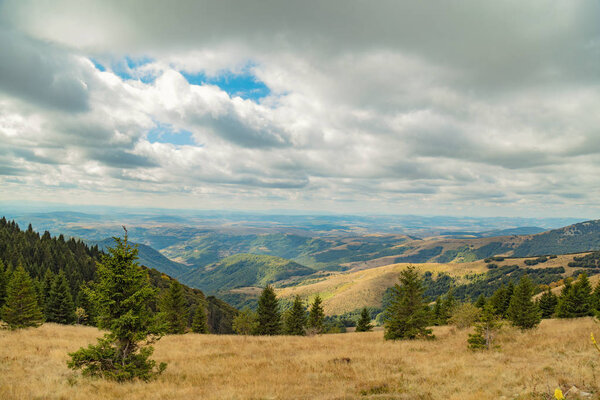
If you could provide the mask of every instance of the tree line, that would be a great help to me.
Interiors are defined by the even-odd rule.
[[[30,226],[23,232],[15,221],[8,221],[3,216],[0,220],[0,318],[11,327],[21,327],[28,324],[35,326],[43,321],[68,324],[98,325],[96,308],[88,290],[97,280],[98,265],[106,254],[95,246],[89,247],[80,240],[66,239],[61,235],[53,238],[47,230],[42,236]],[[148,305],[151,313],[159,315],[169,322],[167,332],[180,333],[187,330],[198,332],[233,333],[232,322],[237,310],[222,301],[211,296],[205,297],[202,291],[185,286],[158,271],[137,266],[144,270],[152,287],[158,290],[158,294]],[[21,313],[26,301],[36,319],[28,322],[27,312]],[[35,298],[36,308],[32,308],[31,298]]]
[[[475,333],[469,335],[469,348],[490,348],[494,334],[503,323],[508,323],[523,330],[535,328],[543,318],[572,318],[598,315],[600,311],[600,282],[593,290],[586,273],[580,273],[575,281],[572,277],[564,280],[564,287],[557,297],[548,285],[539,299],[532,298],[538,289],[528,275],[522,275],[516,286],[512,281],[498,288],[489,298],[482,294],[473,302],[462,303],[456,300],[452,289],[443,297],[438,297],[431,306],[425,294],[424,280],[414,267],[410,267],[400,273],[399,282],[392,289],[392,295],[384,314],[385,338],[390,340],[423,338],[434,339],[431,326],[453,324],[459,327],[475,326]]]
[[[263,290],[258,300],[258,306],[255,312],[246,306],[234,319],[233,326],[236,333],[244,335],[292,335],[301,336],[337,332],[336,327],[327,324],[321,298],[319,294],[315,296],[308,309],[299,295],[295,296],[294,300],[289,309],[282,313],[280,303],[273,288],[268,284]],[[370,314],[364,307],[357,322],[356,332],[370,331],[372,327]]]

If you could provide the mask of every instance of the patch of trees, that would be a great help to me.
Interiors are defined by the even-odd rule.
[[[564,267],[540,268],[535,269],[529,268],[522,268],[517,265],[508,265],[489,270],[472,282],[456,286],[454,289],[456,297],[461,300],[471,299],[475,299],[482,294],[487,297],[491,296],[496,290],[512,281],[518,281],[522,276],[527,275],[531,278],[532,282],[537,285],[544,284],[548,284],[560,280],[565,271]]]
[[[568,267],[579,268],[592,268],[592,269],[600,267],[600,251],[596,251],[589,254],[580,257],[576,256],[573,259],[573,261],[568,263]]]
[[[15,222],[0,218],[0,308],[5,304],[7,286],[15,276],[22,280],[22,274],[16,272],[21,269],[28,276],[44,321],[68,324],[76,322],[91,325],[97,325],[97,314],[93,299],[89,298],[88,290],[97,279],[97,264],[105,254],[95,246],[89,247],[84,242],[73,239],[66,240],[63,236],[53,237],[46,231],[42,236],[34,231],[31,225],[23,232]],[[238,311],[224,302],[213,297],[205,297],[201,291],[181,285],[181,296],[183,303],[186,329],[192,328],[194,317],[198,315],[205,315],[208,331],[215,333],[233,333],[232,322]],[[161,303],[175,280],[157,270],[138,267],[144,270],[152,287],[158,290],[159,296],[150,302],[149,307],[153,314],[165,313]]]
[[[541,256],[535,259],[528,259],[524,261],[525,265],[531,266],[536,265],[540,263],[545,263],[549,258],[545,256]]]

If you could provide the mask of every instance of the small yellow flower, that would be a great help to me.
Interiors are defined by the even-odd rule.
[[[554,394],[555,399],[558,400],[565,400],[565,398],[560,388],[556,388]]]
[[[590,334],[591,340],[592,342],[598,351],[600,352],[600,348],[595,339],[593,333]]]

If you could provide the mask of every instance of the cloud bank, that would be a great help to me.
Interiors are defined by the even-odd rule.
[[[526,2],[321,2],[153,1],[105,2],[4,0],[0,8],[0,200],[30,200],[194,208],[284,208],[360,212],[531,215],[563,214],[593,216],[598,214],[600,158],[600,4],[592,1]]]

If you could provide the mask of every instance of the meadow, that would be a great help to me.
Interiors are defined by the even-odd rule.
[[[466,341],[469,330],[459,330],[447,326],[435,328],[436,341],[383,341],[383,331],[324,335],[309,337],[248,337],[228,335],[205,335],[191,334],[166,336],[155,345],[154,360],[168,362],[168,369],[156,380],[148,383],[138,382],[121,384],[86,378],[66,368],[67,353],[95,341],[100,332],[92,327],[45,324],[39,328],[14,331],[0,330],[0,399],[222,399],[549,399],[555,388],[560,386],[565,391],[572,386],[593,393],[599,393],[600,355],[590,342],[590,332],[595,331],[600,337],[600,326],[590,318],[571,320],[544,320],[537,329],[524,333],[505,325],[497,338],[498,349],[477,353],[467,349]]]

